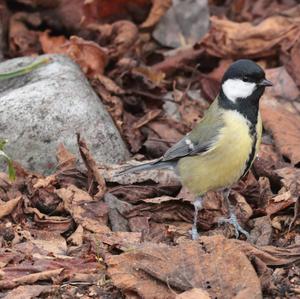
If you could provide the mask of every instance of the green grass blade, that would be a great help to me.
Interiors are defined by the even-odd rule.
[[[48,63],[50,60],[50,58],[46,57],[27,65],[29,66],[27,66],[23,67],[15,71],[0,73],[0,81],[3,80],[12,78],[24,75],[30,72],[44,64]]]
[[[0,150],[0,157],[2,157],[6,160],[8,167],[8,173],[9,177],[11,180],[15,180],[16,176],[15,170],[13,166],[13,162],[10,158],[4,151]]]

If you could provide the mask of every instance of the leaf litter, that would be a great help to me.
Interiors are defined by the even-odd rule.
[[[192,195],[182,188],[177,176],[170,171],[157,170],[136,174],[116,175],[128,165],[106,165],[94,160],[84,139],[84,135],[78,137],[78,145],[83,163],[79,167],[76,157],[61,144],[57,151],[57,172],[45,177],[25,169],[15,161],[16,180],[11,182],[5,173],[0,173],[0,294],[4,298],[72,298],[77,297],[94,298],[296,298],[300,292],[299,182],[300,145],[299,26],[299,4],[295,1],[217,1],[190,1],[182,4],[182,11],[175,11],[171,1],[152,0],[118,1],[92,0],[58,1],[16,0],[11,2],[0,0],[0,9],[8,11],[0,26],[9,27],[4,54],[6,58],[33,54],[54,53],[65,54],[78,63],[109,112],[134,157],[138,161],[157,158],[194,126],[216,95],[223,73],[233,60],[239,58],[253,58],[266,69],[267,77],[275,83],[274,88],[268,90],[261,103],[264,133],[261,149],[250,173],[234,187],[231,195],[239,220],[250,233],[250,240],[233,240],[234,232],[230,226],[219,226],[219,219],[227,215],[227,209],[219,192],[209,192],[204,199],[203,209],[199,213],[197,222],[202,236],[196,241],[189,240],[193,217]],[[183,9],[200,3],[205,6],[205,16],[210,10],[210,27],[205,18],[191,24],[182,22]],[[192,26],[202,36],[186,34],[186,27]],[[176,44],[172,50],[163,47],[176,39]],[[154,38],[160,33],[160,43]]]

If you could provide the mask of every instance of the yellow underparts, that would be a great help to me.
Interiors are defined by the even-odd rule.
[[[197,195],[202,195],[211,190],[217,190],[223,188],[229,187],[239,179],[243,173],[245,169],[247,161],[251,152],[254,140],[249,131],[249,127],[244,117],[236,111],[226,110],[223,115],[225,126],[221,129],[220,134],[211,150],[205,153],[194,156],[182,158],[178,163],[178,172],[181,178],[182,183]],[[256,126],[257,136],[256,152],[258,149],[261,138],[261,132],[262,128],[260,115]],[[257,154],[255,152],[254,159]]]

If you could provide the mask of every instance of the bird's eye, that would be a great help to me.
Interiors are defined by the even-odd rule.
[[[244,76],[242,80],[245,82],[249,82],[250,81],[248,76]]]

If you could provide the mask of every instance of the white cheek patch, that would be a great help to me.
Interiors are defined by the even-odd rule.
[[[222,89],[227,98],[233,102],[235,102],[237,98],[246,98],[252,94],[256,87],[256,84],[251,82],[244,82],[243,80],[237,79],[227,79],[222,85]]]

